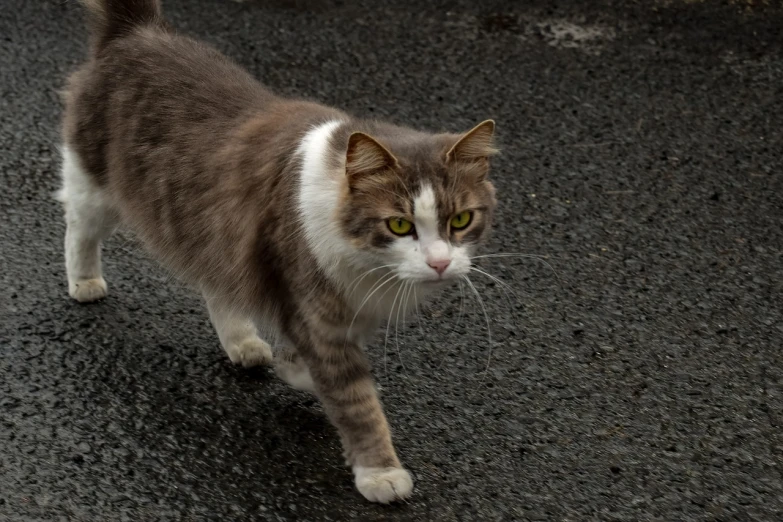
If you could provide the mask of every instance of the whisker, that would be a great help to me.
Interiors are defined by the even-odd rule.
[[[346,289],[346,295],[350,295],[355,288],[360,284],[363,279],[373,272],[381,269],[393,267],[394,264],[387,265],[376,267],[365,272],[356,278],[354,280]]]
[[[474,293],[480,305],[486,321],[488,333],[488,343],[489,345],[488,350],[487,363],[484,372],[484,376],[481,381],[482,383],[488,372],[491,361],[492,349],[492,344],[491,331],[489,319],[483,300],[475,286],[472,282],[467,276],[462,276]]]
[[[486,276],[499,285],[503,288],[508,290],[509,292],[514,293],[512,287],[507,283],[492,275],[487,272],[480,269],[474,266],[470,266],[469,269],[473,271],[477,272]]]
[[[493,258],[516,257],[531,258],[539,261],[544,264],[550,269],[557,280],[560,287],[564,288],[563,282],[558,273],[552,265],[552,264],[546,261],[546,256],[520,253],[497,253],[493,254],[487,254],[475,256],[469,258],[471,261],[476,259]]]
[[[514,291],[511,286],[494,276],[486,272],[475,267],[471,266],[469,269],[476,272],[481,274],[487,277],[491,280],[499,285],[501,290],[504,292],[510,311],[513,311],[513,303],[510,294],[513,294],[515,298],[518,298],[517,294]]]
[[[495,253],[485,254],[474,256],[469,257],[469,259],[477,259],[491,257],[522,257],[535,258],[546,259],[550,256],[536,254],[522,253],[507,253],[501,252],[499,253]]]
[[[388,368],[387,349],[389,332],[391,321],[391,317],[394,310],[394,306],[405,284],[399,286],[399,288],[390,308],[388,320],[387,321],[385,338],[384,343],[384,353],[383,357],[384,363],[384,371],[386,379],[388,380]]]
[[[457,325],[460,325],[464,315],[464,308],[465,298],[464,285],[461,279],[458,280],[460,292],[460,305],[458,314]]]
[[[461,324],[463,317],[465,297],[464,286],[460,277],[457,281],[460,291],[460,303],[458,315],[456,323],[454,329],[458,328]],[[440,364],[437,366],[436,371],[441,370],[446,360],[446,354],[444,354],[443,358]]]
[[[403,307],[403,299],[407,303],[406,295],[407,295],[410,288],[410,282],[405,282],[404,288],[407,289],[403,292],[403,296],[400,300],[398,307],[396,316],[395,333],[395,339],[397,350],[399,360],[402,367],[407,375],[407,369],[403,361],[400,348],[399,341],[399,325],[400,313]],[[403,315],[403,322],[404,320],[404,313]]]
[[[367,294],[359,306],[352,320],[346,333],[346,344],[347,344],[353,324],[366,303],[374,294],[389,282],[397,278],[397,274],[391,273],[379,279],[368,291]]]
[[[423,340],[424,337],[424,333],[421,321],[420,312],[418,302],[416,288],[414,284],[413,291],[415,311],[417,319],[418,327]]]

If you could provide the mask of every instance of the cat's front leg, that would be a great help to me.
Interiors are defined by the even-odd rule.
[[[393,446],[390,431],[371,376],[367,359],[360,347],[337,336],[330,337],[322,331],[311,334],[310,341],[299,347],[299,352],[305,360],[310,371],[315,389],[331,421],[337,428],[341,438],[347,463],[352,467],[357,488],[364,497],[373,502],[387,503],[408,498],[414,489],[412,479],[408,471],[402,468]]]

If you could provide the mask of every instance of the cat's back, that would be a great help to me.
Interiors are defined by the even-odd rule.
[[[231,114],[238,110],[276,100],[276,96],[244,69],[209,44],[157,27],[140,27],[126,37],[114,41],[97,56],[97,66],[104,69],[106,74],[114,78],[117,88],[140,87],[166,99],[175,98],[197,103],[191,108],[204,110],[209,107]]]
[[[205,95],[204,101],[221,104],[224,108],[244,106],[250,101],[272,101],[276,97],[242,67],[210,45],[187,36],[177,34],[163,27],[145,26],[136,28],[123,37],[113,40],[93,55],[77,76],[84,76],[89,70],[89,75],[106,82],[74,85],[72,80],[69,88],[74,90],[97,88],[109,95],[107,91],[126,92],[135,88],[142,87],[164,97],[184,97],[194,99]],[[219,99],[220,94],[230,96]]]
[[[249,114],[263,112],[275,106],[281,100],[241,67],[209,45],[158,27],[139,27],[124,37],[113,41],[88,61],[70,77],[65,92],[64,141],[77,149],[88,170],[100,177],[109,167],[107,163],[108,147],[130,150],[141,144],[153,142],[160,144],[189,141],[195,136],[223,136]],[[113,144],[106,139],[112,136]]]
[[[237,295],[255,295],[258,281],[281,280],[284,275],[268,268],[276,262],[284,265],[283,256],[299,257],[298,217],[294,211],[300,174],[298,152],[302,140],[312,128],[329,121],[346,119],[342,112],[320,104],[277,97],[242,68],[209,46],[158,27],[141,27],[108,43],[71,77],[66,96],[63,143],[86,176],[97,182],[96,189],[121,219],[163,263],[188,280],[211,287],[230,288]],[[246,270],[255,259],[267,259],[264,275]]]

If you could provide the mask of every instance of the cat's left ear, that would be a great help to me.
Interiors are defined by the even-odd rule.
[[[395,168],[398,164],[397,160],[392,153],[371,136],[361,132],[354,132],[349,138],[346,153],[346,174],[350,181],[354,181],[363,176],[371,174],[386,169]]]
[[[494,138],[495,122],[492,120],[486,120],[475,127],[460,138],[451,148],[447,153],[447,161],[474,161],[486,159],[499,152],[494,146]]]

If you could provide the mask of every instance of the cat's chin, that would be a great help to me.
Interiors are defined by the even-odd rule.
[[[436,290],[444,288],[452,285],[456,283],[457,279],[439,279],[435,280],[424,280],[417,282],[421,287],[428,290]]]

